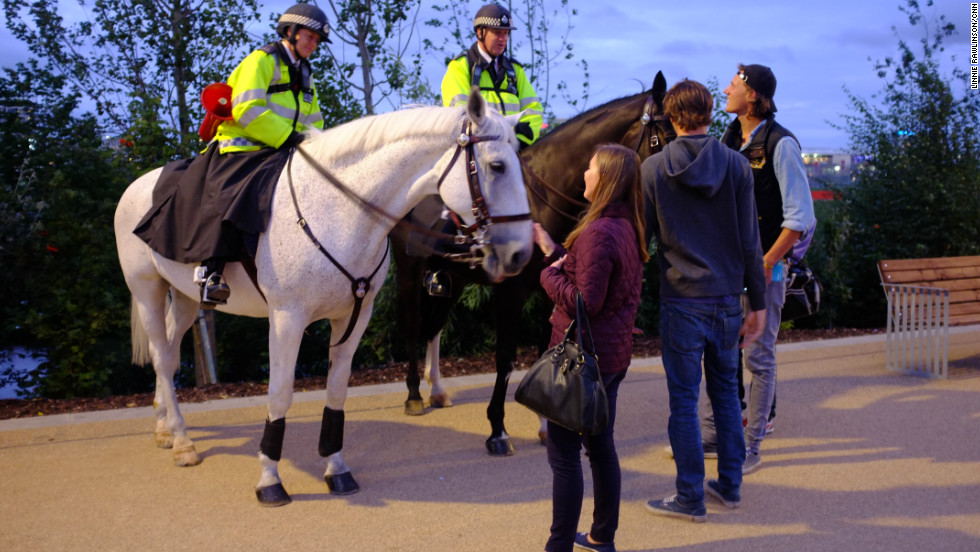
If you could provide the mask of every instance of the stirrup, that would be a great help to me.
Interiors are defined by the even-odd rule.
[[[212,273],[202,285],[202,296],[201,301],[203,306],[213,308],[214,306],[227,304],[227,300],[230,295],[230,289],[223,279],[221,275],[217,273]]]
[[[452,285],[451,278],[442,271],[430,271],[426,271],[423,281],[423,285],[430,296],[439,297],[451,297],[452,291]]]

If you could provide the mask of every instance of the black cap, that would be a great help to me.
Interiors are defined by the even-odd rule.
[[[742,66],[738,74],[749,87],[760,95],[765,97],[770,100],[772,113],[777,111],[776,106],[773,99],[775,94],[777,81],[773,73],[769,67],[756,64]]]

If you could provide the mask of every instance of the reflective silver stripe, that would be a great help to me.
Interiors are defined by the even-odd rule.
[[[318,111],[304,117],[302,122],[306,127],[315,126],[316,123],[323,121],[322,113]]]
[[[266,95],[266,90],[262,89],[251,89],[243,92],[234,98],[232,102],[233,106],[249,101],[259,99],[264,99]]]
[[[504,108],[507,113],[517,113],[521,111],[520,104],[514,103],[505,103]]]
[[[528,105],[534,103],[540,103],[540,99],[537,97],[528,97],[526,98],[521,98],[520,100],[520,104],[522,109],[526,107]]]
[[[468,100],[468,94],[459,94],[453,97],[450,103],[450,107],[456,107],[461,105],[465,105]]]
[[[246,127],[265,112],[266,108],[259,106],[254,106],[249,109],[236,120],[241,127]]]
[[[267,108],[275,114],[291,122],[295,113],[296,113],[296,109],[291,108],[280,105],[270,100],[268,103]]]
[[[230,140],[224,140],[219,142],[219,147],[223,149],[226,148],[236,146],[252,146],[265,147],[265,144],[254,142],[245,138],[238,137]]]

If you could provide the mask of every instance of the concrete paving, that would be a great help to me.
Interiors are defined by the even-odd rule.
[[[517,451],[511,458],[489,458],[482,445],[490,429],[484,414],[493,384],[490,376],[451,378],[455,406],[414,418],[403,415],[404,385],[392,384],[353,388],[346,407],[345,458],[362,488],[359,493],[341,498],[329,495],[321,478],[325,463],[315,452],[324,391],[299,393],[289,415],[280,472],[294,503],[270,510],[257,505],[253,491],[259,472],[256,456],[265,412],[262,397],[185,405],[184,413],[204,463],[192,468],[173,467],[170,451],[154,447],[152,413],[146,408],[0,421],[0,550],[214,551],[425,551],[542,550],[550,523],[551,477],[543,448],[536,442],[537,417],[508,398],[506,421]],[[779,346],[779,401],[775,432],[763,443],[761,469],[744,479],[742,508],[728,511],[708,498],[708,524],[654,517],[643,508],[647,500],[673,494],[674,464],[662,451],[667,443],[667,391],[660,358],[635,359],[621,392],[616,434],[623,472],[622,513],[616,544],[619,551],[671,550],[780,551],[980,551],[980,325],[953,331],[950,379],[941,382],[886,372],[884,335]],[[591,482],[586,468],[586,498],[580,529],[588,530],[591,515]],[[708,459],[706,466],[710,478],[716,463]],[[514,373],[511,394],[523,373]]]

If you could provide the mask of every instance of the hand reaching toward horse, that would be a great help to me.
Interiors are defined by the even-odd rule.
[[[546,257],[550,256],[555,251],[555,243],[547,232],[539,223],[535,222],[533,225],[534,236],[534,240]]]

